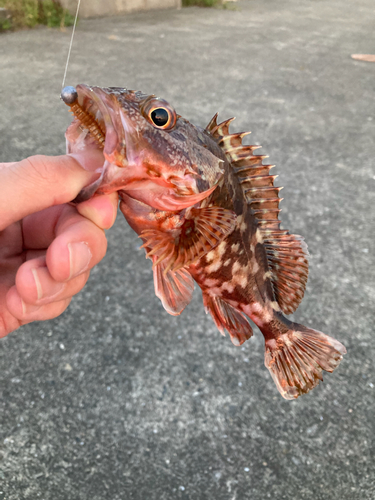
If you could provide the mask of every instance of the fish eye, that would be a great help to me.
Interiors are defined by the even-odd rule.
[[[155,127],[159,128],[164,130],[173,128],[176,122],[176,115],[173,109],[166,107],[151,107],[148,113],[149,119]]]
[[[141,110],[145,118],[156,128],[164,130],[170,130],[175,126],[177,117],[176,113],[172,107],[165,101],[161,99],[153,97],[147,99],[143,104]]]
[[[153,123],[158,127],[165,128],[163,127],[167,126],[170,121],[170,115],[167,109],[163,108],[157,108],[153,110],[152,110],[150,114],[150,117]]]

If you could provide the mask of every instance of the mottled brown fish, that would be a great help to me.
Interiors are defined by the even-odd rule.
[[[259,146],[242,145],[242,139],[247,133],[228,133],[231,119],[218,124],[216,114],[205,129],[195,126],[177,114],[170,104],[154,96],[119,88],[103,88],[81,85],[64,88],[62,98],[71,108],[76,118],[66,132],[68,152],[96,148],[103,150],[103,166],[97,180],[81,192],[76,201],[82,201],[94,195],[118,191],[121,199],[120,208],[129,224],[143,240],[146,256],[152,259],[156,295],[160,298],[165,309],[172,315],[179,315],[191,300],[195,282],[202,288],[205,311],[209,312],[221,333],[227,330],[233,343],[239,346],[253,335],[248,317],[258,326],[265,338],[265,362],[282,396],[287,399],[293,399],[315,387],[322,378],[322,370],[332,372],[338,365],[346,351],[340,342],[320,332],[290,321],[283,314],[293,313],[303,299],[308,273],[307,247],[302,238],[280,228],[279,213],[279,187],[274,186],[275,175],[269,175],[273,165],[263,165],[264,156],[252,154]]]

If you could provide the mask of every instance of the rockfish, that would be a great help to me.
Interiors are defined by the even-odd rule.
[[[220,333],[227,331],[234,345],[239,346],[253,335],[249,318],[260,328],[265,340],[265,364],[282,396],[287,399],[293,399],[315,387],[322,379],[322,370],[331,372],[338,366],[346,349],[340,342],[320,332],[290,321],[284,315],[293,313],[303,298],[308,275],[308,251],[302,237],[280,228],[279,213],[279,187],[274,186],[275,175],[270,175],[271,165],[263,164],[264,156],[253,154],[259,146],[243,145],[242,140],[248,133],[229,133],[230,119],[218,124],[216,114],[204,130],[178,115],[168,102],[155,96],[121,88],[103,88],[80,85],[63,89],[62,98],[76,117],[66,132],[68,154],[97,147],[103,151],[103,164],[96,181],[82,190],[75,201],[83,201],[95,195],[119,191],[120,208],[129,224],[142,240],[146,255],[152,261],[155,292],[168,313],[178,316],[191,301],[195,282],[201,287],[206,313],[210,313]]]

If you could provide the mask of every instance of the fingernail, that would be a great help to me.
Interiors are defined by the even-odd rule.
[[[92,256],[92,254],[88,245],[86,242],[81,242],[77,243],[70,243],[68,244],[70,264],[70,274],[69,279],[73,278],[88,269]]]
[[[31,304],[27,304],[20,298],[21,303],[22,307],[23,315],[29,314],[38,310],[39,308],[40,310],[40,306],[32,305]]]
[[[40,281],[38,276],[37,269],[32,269],[31,271],[33,275],[36,287],[37,293],[37,299],[39,300],[43,297],[43,293]]]
[[[31,270],[34,279],[37,292],[37,300],[41,300],[42,298],[46,298],[51,299],[57,295],[66,287],[66,283],[58,283],[58,282],[51,284],[49,281],[46,286],[46,279],[43,280],[43,272],[47,268],[39,268],[42,272],[40,275],[38,268],[36,268]],[[43,290],[42,283],[44,280],[44,285],[49,291]]]

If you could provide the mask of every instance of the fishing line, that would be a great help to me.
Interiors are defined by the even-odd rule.
[[[62,88],[64,88],[64,86],[66,78],[68,66],[70,58],[73,41],[75,33],[76,26],[78,17],[78,14],[80,6],[81,0],[78,0],[77,8],[74,23],[70,43],[65,70],[63,79],[62,84]]]

